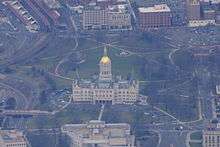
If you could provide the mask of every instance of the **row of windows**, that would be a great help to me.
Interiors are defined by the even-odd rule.
[[[96,90],[94,92],[96,95],[99,94],[110,93],[111,94],[115,91],[107,91],[109,90],[105,91],[106,90],[102,91]],[[129,92],[131,91],[117,91],[119,92],[115,92],[115,94],[120,94],[118,95],[123,94],[135,94],[135,92],[133,91]],[[84,94],[82,93],[87,94],[92,94],[94,93],[91,91],[74,91],[74,94]]]
[[[145,24],[147,25],[140,25],[141,28],[146,28],[147,27],[151,28],[158,27],[168,27],[172,25],[168,24],[161,24],[155,25],[157,24],[153,25],[149,25]]]
[[[207,137],[206,135],[205,140],[215,140],[216,139],[220,141],[220,136],[209,136]]]
[[[125,101],[129,102],[128,101],[132,102],[130,101],[135,101],[138,99],[134,98],[124,98],[120,99],[114,99],[118,102],[122,102],[120,101],[127,102]],[[82,98],[78,97],[73,100],[87,101],[93,101],[93,99],[89,98]],[[102,98],[98,99],[100,98],[96,98],[95,100],[114,100],[112,99]]]
[[[84,20],[84,23],[88,23],[86,24],[93,22],[98,22],[102,23],[107,22],[105,23],[110,22],[108,23],[113,22],[127,22],[125,23],[130,22],[130,19],[126,18],[127,17],[123,18],[113,18],[109,19],[102,17],[90,17],[88,18],[84,18],[83,22]]]
[[[105,94],[101,95],[103,94],[97,95],[97,94],[92,96],[87,94],[88,95],[84,94],[85,95],[81,94],[77,94],[79,95],[75,95],[73,96],[86,97],[104,97],[102,98],[108,97],[106,98],[116,97],[120,98],[123,97],[127,98],[131,97],[135,97],[137,96],[133,94],[127,95],[115,95],[117,96],[113,95],[109,94],[111,95],[103,95]]]
[[[26,147],[27,146],[26,143],[17,143],[15,144],[8,144],[5,146],[10,147]]]
[[[106,21],[99,19],[98,20],[94,19],[89,19],[85,21],[84,20],[84,25],[88,25],[86,26],[91,25],[104,25],[108,26],[106,25],[116,24],[114,25],[120,24],[131,25],[131,21],[130,20],[126,20],[122,19],[124,20],[119,19],[121,20],[116,20]]]
[[[135,97],[135,95],[117,95],[117,97],[127,97],[125,98],[131,97]]]
[[[79,94],[81,93],[77,94],[75,92],[74,96],[83,96],[98,97],[114,97],[112,96],[117,97],[136,97],[137,93],[133,93],[135,92],[128,94],[112,94],[114,93],[105,94],[101,93],[97,94]]]
[[[113,91],[99,91],[95,90],[94,92],[92,91],[74,91],[75,94],[78,94],[87,93],[85,94],[89,93],[87,94],[100,93],[113,93]]]
[[[118,99],[122,99],[125,100],[129,99],[132,100],[136,100],[136,96],[135,95],[125,96],[127,95],[124,95],[120,96],[114,98]],[[112,95],[95,95],[94,98],[101,99],[111,99],[114,97]],[[76,99],[80,98],[78,99],[91,99],[93,98],[88,96],[76,95],[78,96],[74,96],[74,100],[76,97]]]
[[[114,26],[112,25],[108,25],[108,26],[104,28],[100,26],[101,27],[95,28],[94,28],[92,23],[91,25],[86,24],[85,26],[84,24],[84,29],[90,30],[95,29],[98,30],[96,29],[100,30],[104,30],[107,29],[105,30],[110,29],[130,29],[131,28],[131,24],[123,24],[125,25],[115,24]]]
[[[125,25],[120,26],[116,25],[117,26],[110,26],[110,29],[128,29],[132,27],[129,25],[123,26]]]
[[[131,99],[125,98],[122,99],[125,101],[136,101],[136,99],[134,98],[129,98]]]
[[[100,74],[111,74],[111,72],[105,71],[104,71]]]
[[[124,19],[131,18],[127,15],[124,15],[120,16],[115,15],[111,17],[113,20],[120,19]]]
[[[82,98],[76,98],[79,99],[86,101],[91,101],[93,99],[89,98],[84,98],[86,97]]]

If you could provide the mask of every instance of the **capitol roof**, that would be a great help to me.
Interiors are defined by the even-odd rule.
[[[111,62],[110,58],[107,56],[103,56],[100,61],[100,63],[107,64]]]
[[[107,47],[105,46],[104,50],[104,54],[100,61],[100,63],[105,64],[109,64],[111,61],[112,60],[108,57],[107,52]]]

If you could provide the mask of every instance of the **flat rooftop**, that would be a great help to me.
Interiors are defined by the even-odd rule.
[[[67,132],[78,134],[88,134],[88,131],[90,131],[94,129],[98,129],[111,131],[111,135],[116,136],[120,134],[120,136],[124,136],[128,134],[130,134],[130,125],[126,123],[118,123],[112,124],[114,123],[107,124],[103,121],[96,120],[92,120],[85,124],[67,124],[63,126],[62,127],[62,131]]]
[[[84,6],[85,10],[98,10],[96,11],[103,10],[108,10],[110,12],[128,12],[129,8],[128,10],[128,5],[126,4],[118,4],[108,5],[108,7],[107,8],[99,6],[100,5],[93,4],[95,5],[89,5],[85,7]]]
[[[155,5],[152,7],[141,7],[139,8],[139,12],[144,13],[160,12],[171,12],[171,9],[165,4],[161,4],[159,5]]]

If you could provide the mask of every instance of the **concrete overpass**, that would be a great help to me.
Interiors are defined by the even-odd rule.
[[[33,110],[0,110],[0,116],[4,116],[19,117],[28,117],[41,116],[45,116],[52,115],[52,113],[47,111]]]

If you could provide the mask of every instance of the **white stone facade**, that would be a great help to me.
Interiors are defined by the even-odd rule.
[[[126,80],[116,79],[112,78],[111,67],[111,60],[107,55],[105,52],[105,54],[100,61],[99,66],[100,64],[100,71],[99,78],[95,80],[84,80],[82,79],[73,81],[72,89],[73,91],[72,97],[74,102],[81,102],[94,103],[92,104],[99,103],[122,104],[132,104],[138,101],[139,91],[139,82],[135,80]]]
[[[120,8],[120,7],[116,5],[116,6],[109,8],[103,9],[98,7],[92,8],[87,9],[83,10],[82,18],[83,26],[82,26],[84,30],[131,30],[132,28],[131,15],[129,11],[124,7]]]
[[[131,134],[130,125],[128,124],[123,123],[117,124],[107,124],[103,121],[100,121],[95,120],[91,121],[86,124],[69,124],[62,126],[61,130],[70,137],[71,141],[71,147],[134,147],[135,141],[135,136]]]

